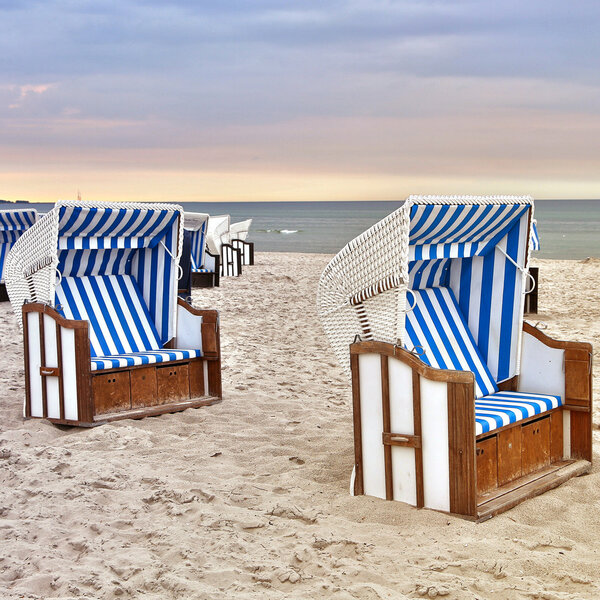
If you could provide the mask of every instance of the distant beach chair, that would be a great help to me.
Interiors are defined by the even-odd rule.
[[[352,379],[355,463],[351,486],[353,494],[366,494],[484,520],[590,469],[592,457],[592,405],[591,344],[555,341],[522,320],[531,246],[530,223],[535,205],[530,197],[411,196],[401,207],[348,244],[326,267],[319,282],[318,299],[320,319],[336,354]]]
[[[221,399],[221,378],[218,313],[213,310],[197,310],[177,297],[178,266],[183,236],[182,208],[168,204],[98,203],[61,201],[16,241],[6,263],[6,282],[13,307],[23,327],[26,389],[25,416],[45,418],[57,424],[91,426],[122,418],[136,418],[211,404]]]
[[[230,227],[230,236],[232,246],[240,252],[242,265],[254,265],[254,242],[248,242],[247,239],[252,221],[252,219],[248,219],[240,222],[232,223]]]
[[[532,280],[532,284],[525,296],[525,305],[524,312],[528,314],[538,314],[538,301],[539,279],[539,267],[530,266],[529,271]],[[539,235],[537,228],[537,221],[532,218],[531,229],[531,247],[532,251],[539,251],[541,247]]]
[[[209,252],[213,255],[220,257],[220,275],[224,277],[237,276],[242,275],[242,263],[240,251],[231,245],[230,222],[230,215],[225,215],[211,216],[208,221],[207,232],[207,247]]]
[[[212,254],[207,247],[207,234],[209,215],[204,213],[197,213],[185,212],[184,225],[187,234],[190,238],[191,250],[191,287],[218,287],[220,279],[220,269],[221,261],[220,254]]]
[[[4,279],[5,264],[8,253],[20,236],[36,222],[37,218],[37,211],[32,209],[23,209],[19,210],[12,210],[0,211],[0,301],[4,302],[9,300]]]

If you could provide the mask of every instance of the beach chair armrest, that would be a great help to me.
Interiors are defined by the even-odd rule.
[[[203,356],[208,357],[219,357],[219,318],[218,311],[214,310],[199,309],[195,308],[180,298],[178,300],[178,326],[176,338],[176,346],[186,348],[202,349]]]
[[[519,377],[519,391],[543,393],[550,393],[562,396],[565,407],[581,411],[591,411],[592,403],[592,364],[593,350],[592,345],[586,342],[564,341],[553,339],[529,323],[523,322],[523,343],[521,361],[521,373]]]

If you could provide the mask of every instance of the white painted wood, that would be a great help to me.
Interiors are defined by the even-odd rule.
[[[390,422],[391,432],[398,434],[414,435],[413,393],[412,382],[412,369],[404,363],[394,358],[388,358],[390,406]],[[415,450],[411,448],[392,446],[392,466],[393,496],[394,500],[416,505],[417,497]]]
[[[571,411],[567,410],[563,410],[563,457],[565,460],[571,458],[571,434],[570,417]]]
[[[192,314],[182,306],[177,305],[177,327],[176,342],[177,348],[186,349],[202,350],[202,339],[201,332],[202,316]]]
[[[41,348],[39,326],[39,313],[30,311],[27,315],[29,358],[29,383],[28,381],[30,396],[30,414],[34,417],[43,417],[42,388],[42,378],[40,374],[41,358]]]
[[[536,393],[558,395],[564,399],[565,389],[564,362],[564,350],[549,347],[530,334],[524,332],[522,344],[521,367],[518,386],[518,391]]]
[[[45,367],[58,367],[58,356],[56,330],[56,322],[48,315],[43,316],[45,350]],[[47,376],[42,381],[43,386],[45,380],[47,403],[48,418],[60,418],[59,377]]]
[[[449,468],[447,383],[443,382],[430,381],[420,376],[422,444],[424,491],[424,505],[430,508],[445,511],[450,511]]]
[[[75,331],[61,326],[62,354],[62,370],[65,412],[65,418],[71,420],[79,420],[78,413],[76,372],[75,349]]]
[[[361,420],[363,489],[365,494],[386,499],[384,448],[382,441],[383,423],[381,377],[381,359],[379,354],[361,354],[358,359],[360,386],[360,406]]]

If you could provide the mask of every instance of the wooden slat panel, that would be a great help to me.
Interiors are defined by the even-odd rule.
[[[525,475],[536,471],[546,466],[550,465],[550,420],[548,416],[537,421],[522,426],[521,430],[522,440],[522,473]]]
[[[196,359],[189,362],[190,398],[196,398],[202,397],[205,395],[204,374],[204,360]]]
[[[498,466],[497,443],[497,436],[493,437],[477,442],[476,447],[477,479],[477,492],[479,496],[483,495],[487,492],[498,487]]]
[[[31,402],[30,377],[29,350],[30,352],[29,334],[27,313],[22,311],[23,334],[24,344],[24,357],[25,379],[25,393],[26,397],[25,406],[25,418],[31,418]]]
[[[592,462],[592,412],[582,412],[570,411],[571,454],[572,458],[579,458]]]
[[[364,494],[364,489],[362,463],[362,438],[361,423],[360,400],[360,380],[358,358],[357,354],[351,354],[350,360],[351,364],[352,385],[354,438],[355,466],[355,475],[354,494],[359,495]]]
[[[61,327],[57,321],[55,324],[56,330],[57,358],[59,377],[59,401],[60,419],[65,420],[65,397],[64,392],[63,369],[62,344],[62,336]]]
[[[458,514],[476,516],[475,429],[474,384],[448,383],[448,422],[449,456],[450,504],[450,511]]]
[[[414,434],[420,441],[422,437],[421,414],[420,374],[413,369],[412,374],[413,408],[414,430]],[[424,489],[422,445],[415,446],[415,464],[416,486],[416,506],[420,508],[424,506]]]
[[[140,407],[155,406],[157,403],[157,379],[155,366],[151,366],[140,369],[130,370],[131,404],[131,408],[134,409]]]
[[[157,404],[166,404],[189,399],[189,372],[187,364],[177,364],[177,365],[158,367],[156,368],[157,382]]]
[[[591,358],[588,352],[583,349],[565,349],[565,404],[586,407],[591,406],[591,367],[590,362]]]
[[[41,365],[45,365],[45,331],[44,324],[43,313],[38,313],[39,323],[40,347],[40,357]],[[46,379],[42,378],[41,382],[42,398],[42,403],[43,417],[47,418],[48,414],[47,401],[47,390]]]
[[[514,427],[497,433],[497,444],[498,466],[497,471],[498,487],[521,477],[522,472],[521,461],[521,434],[520,427]],[[478,479],[478,487],[479,485],[479,477]]]
[[[563,456],[563,411],[561,410],[555,412],[550,415],[550,459],[552,463],[562,460]]]
[[[389,432],[391,428],[390,411],[389,384],[388,356],[380,356],[381,364],[382,405],[383,425],[383,429],[384,435]],[[384,459],[385,473],[386,495],[386,500],[393,500],[393,482],[391,446],[386,444],[384,447]]]
[[[95,413],[97,415],[131,409],[130,382],[130,375],[128,371],[118,373],[102,374],[93,375],[92,380],[92,385]]]

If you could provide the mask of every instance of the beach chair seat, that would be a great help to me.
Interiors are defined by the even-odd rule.
[[[26,396],[24,411],[26,417],[41,417],[60,424],[91,426],[122,418],[137,418],[212,404],[222,400],[218,311],[196,309],[178,297],[179,261],[183,244],[183,211],[179,206],[164,204],[109,204],[74,202],[61,202],[18,240],[7,264],[12,302],[23,326],[25,354]]]
[[[475,413],[476,435],[480,436],[498,429],[540,415],[564,405],[561,396],[548,394],[540,394],[506,391],[502,391],[475,400]]]
[[[176,349],[171,349],[167,350],[156,350],[130,353],[119,355],[99,356],[91,359],[91,371],[97,371],[125,367],[147,365],[185,360],[202,356],[202,350]]]
[[[532,231],[534,200],[525,196],[410,196],[402,206],[349,243],[328,264],[321,277],[317,296],[321,321],[336,355],[352,379],[355,463],[350,491],[453,513],[481,521],[592,469],[592,346],[586,342],[553,340],[523,320],[525,295],[532,286],[528,260],[536,238]]]

